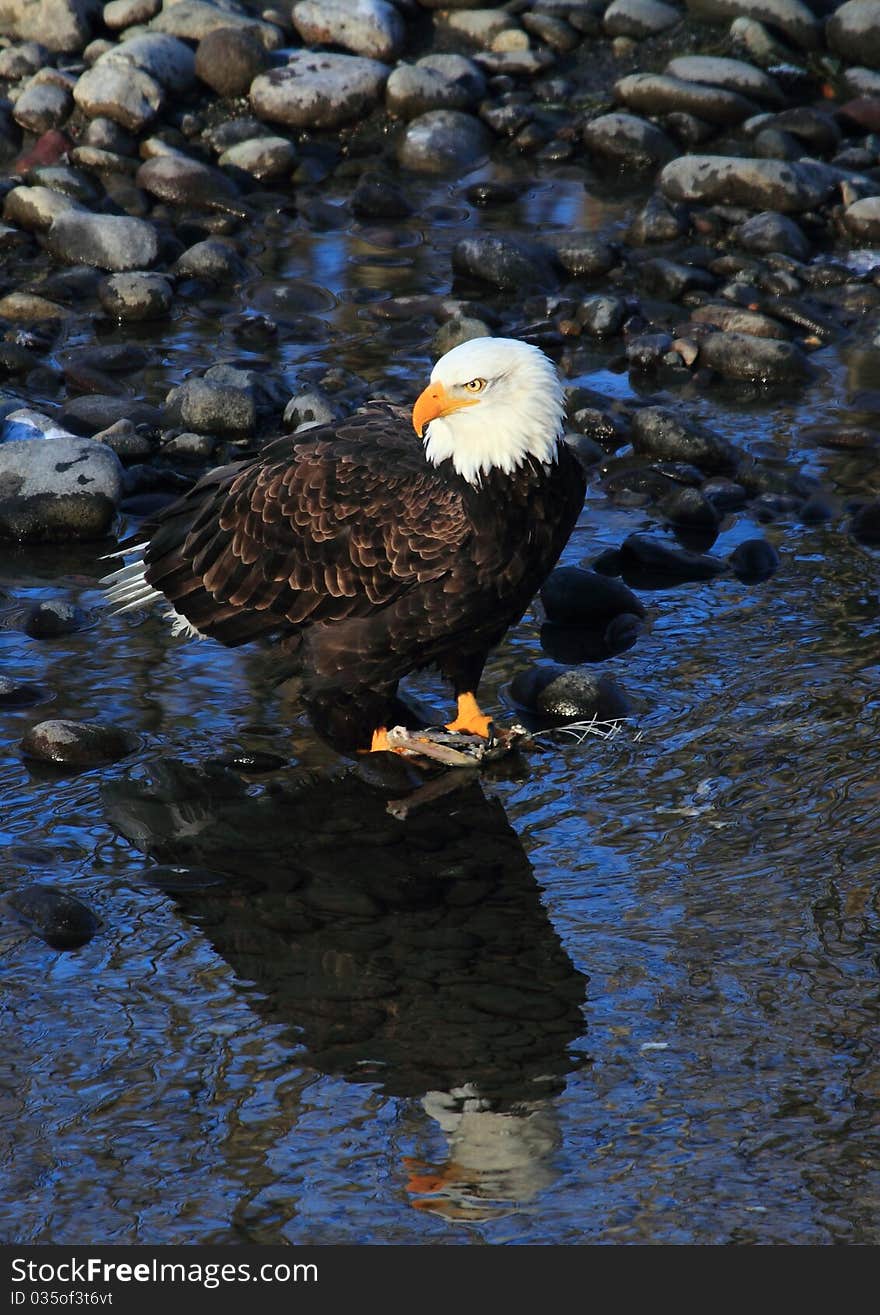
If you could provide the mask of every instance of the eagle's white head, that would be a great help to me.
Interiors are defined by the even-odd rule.
[[[514,339],[486,337],[466,341],[445,354],[434,366],[429,384],[416,401],[412,416],[416,434],[424,438],[426,458],[435,465],[450,458],[457,473],[474,485],[493,468],[509,474],[528,456],[546,464],[556,460],[558,442],[564,430],[564,392],[555,366],[539,348]]]

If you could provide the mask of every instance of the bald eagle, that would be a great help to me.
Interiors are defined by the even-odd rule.
[[[377,403],[343,421],[274,439],[255,458],[214,469],[119,547],[133,559],[107,579],[109,598],[121,611],[168,602],[175,632],[236,646],[269,634],[299,654],[308,692],[337,692],[375,710],[362,748],[387,749],[387,713],[400,679],[433,664],[452,685],[458,713],[447,729],[487,738],[492,723],[477,705],[476,691],[489,652],[524,612],[567,541],[584,501],[585,483],[580,465],[563,441],[563,389],[553,363],[536,347],[509,338],[482,338],[461,343],[438,361],[412,412]]]

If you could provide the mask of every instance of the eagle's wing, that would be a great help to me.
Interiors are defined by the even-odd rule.
[[[367,616],[392,603],[422,582],[439,578],[470,536],[470,523],[460,494],[427,464],[404,413],[385,406],[357,414],[346,421],[274,441],[253,462],[211,472],[159,518],[144,555],[146,581],[203,633],[234,644],[280,629]]]

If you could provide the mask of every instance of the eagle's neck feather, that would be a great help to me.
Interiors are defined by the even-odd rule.
[[[483,477],[494,470],[510,475],[531,457],[541,465],[549,465],[557,460],[558,444],[562,431],[561,417],[554,422],[552,417],[538,417],[529,424],[522,415],[501,421],[493,415],[479,415],[481,407],[473,407],[473,413],[460,411],[449,417],[432,420],[426,431],[425,456],[434,466],[450,459],[456,473],[473,485],[479,485]]]

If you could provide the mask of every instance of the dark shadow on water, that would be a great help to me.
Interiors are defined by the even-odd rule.
[[[416,808],[402,821],[388,812],[403,792],[367,782],[358,770],[277,778],[272,785],[250,785],[229,770],[166,761],[104,786],[108,816],[117,830],[157,863],[224,874],[224,884],[186,886],[186,873],[170,873],[166,885],[184,917],[196,925],[235,972],[254,1010],[270,1022],[284,1025],[304,1052],[297,1060],[354,1082],[371,1082],[390,1096],[418,1099],[445,1136],[448,1151],[441,1163],[407,1162],[413,1205],[453,1218],[487,1218],[533,1196],[555,1178],[551,1165],[559,1140],[554,1101],[576,1061],[568,1048],[582,1035],[585,977],[574,968],[546,914],[529,860],[499,801],[487,798],[479,780],[462,774],[465,784]]]

